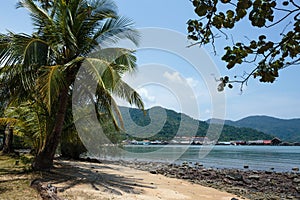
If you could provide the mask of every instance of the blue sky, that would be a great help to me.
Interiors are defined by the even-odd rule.
[[[193,6],[189,0],[173,1],[175,0],[154,0],[150,1],[130,0],[116,0],[120,14],[131,18],[135,23],[137,28],[141,28],[143,34],[146,27],[151,27],[156,30],[155,35],[142,37],[158,43],[152,48],[140,48],[137,52],[138,63],[140,69],[136,74],[124,77],[129,82],[139,91],[144,99],[147,108],[158,105],[191,115],[191,116],[205,120],[213,116],[219,116],[212,113],[225,112],[225,118],[235,120],[251,115],[267,115],[282,118],[300,118],[300,97],[299,82],[300,66],[295,66],[285,69],[280,72],[280,76],[275,83],[271,84],[260,83],[257,79],[250,80],[248,86],[244,88],[244,92],[241,95],[237,84],[232,90],[227,89],[221,94],[216,94],[216,81],[214,84],[214,78],[211,74],[218,74],[213,70],[218,70],[221,75],[240,75],[248,68],[242,67],[228,71],[225,67],[225,63],[221,62],[220,58],[223,53],[222,46],[230,41],[221,40],[217,42],[217,46],[218,56],[214,55],[209,47],[202,49],[195,47],[191,50],[192,59],[199,58],[198,63],[194,64],[188,59],[185,53],[176,54],[172,49],[172,45],[181,44],[183,49],[190,43],[186,38],[186,23],[188,19],[196,17],[193,11]],[[0,14],[0,32],[12,31],[16,33],[23,32],[30,33],[32,29],[30,19],[27,12],[23,9],[15,9],[16,0],[1,1]],[[234,37],[235,41],[242,40],[246,41],[244,35],[253,38],[262,33],[261,29],[251,29],[245,24],[241,24],[231,33]],[[170,33],[170,37],[160,37],[158,28],[162,28],[162,32],[166,31]],[[283,27],[278,26],[273,32],[267,32],[275,37]],[[166,44],[166,49],[162,50],[155,47]],[[177,38],[172,41],[172,35]]]

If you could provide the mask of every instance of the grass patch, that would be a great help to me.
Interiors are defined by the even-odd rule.
[[[32,172],[30,162],[31,164],[32,157],[25,155],[17,157],[15,156],[10,156],[0,155],[0,199],[15,200],[24,200],[41,199],[37,191],[30,187],[30,182],[35,178],[39,177],[39,175]]]

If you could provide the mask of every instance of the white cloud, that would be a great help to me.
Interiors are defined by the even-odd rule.
[[[157,65],[152,64],[140,67],[136,74],[127,76],[123,79],[136,90],[140,94],[147,109],[156,106],[160,106],[190,115],[195,118],[208,119],[214,111],[206,112],[206,108],[211,107],[212,101],[212,95],[206,83],[207,80],[196,74],[187,73],[173,70],[166,66]]]
[[[186,86],[190,86],[192,88],[196,88],[198,86],[199,82],[200,81],[193,79],[195,78],[190,77],[186,78],[182,77],[179,72],[176,71],[172,73],[172,72],[165,71],[163,75],[163,77],[167,79],[169,81],[179,84],[184,84]]]
[[[205,114],[210,114],[212,112],[208,109],[206,109],[205,112]]]
[[[154,103],[156,100],[155,96],[149,94],[148,90],[145,88],[140,88],[138,89],[137,90],[137,91],[140,95],[144,101],[149,102],[150,102]]]
[[[169,73],[167,70],[165,73],[164,71],[163,77],[164,77],[168,80],[172,82],[181,83],[185,82],[183,78],[180,76],[179,72],[177,72]]]
[[[198,83],[199,85],[199,81],[196,80],[191,77],[187,77],[189,78],[186,78],[187,84],[191,86],[190,87],[194,88],[197,87]]]

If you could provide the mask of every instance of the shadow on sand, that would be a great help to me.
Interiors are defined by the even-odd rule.
[[[116,174],[103,172],[106,170],[110,170],[111,168],[107,166],[96,164],[84,162],[70,161],[55,161],[55,168],[51,172],[43,173],[43,178],[41,181],[45,183],[50,184],[57,186],[58,192],[64,192],[76,186],[85,185],[89,186],[96,191],[99,191],[118,195],[122,195],[122,193],[139,194],[143,193],[143,188],[149,188],[156,189],[151,184],[147,185],[139,179],[132,177],[124,177]]]

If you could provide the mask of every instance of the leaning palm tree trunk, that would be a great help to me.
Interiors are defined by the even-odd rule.
[[[67,88],[64,88],[60,93],[59,103],[58,110],[55,120],[55,124],[51,134],[49,134],[46,140],[46,143],[44,147],[37,155],[33,163],[33,169],[38,170],[50,170],[53,165],[53,161],[57,147],[60,141],[64,123],[65,115],[67,109],[68,99],[68,92]]]

